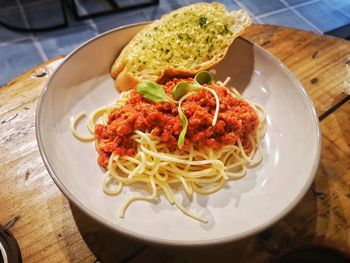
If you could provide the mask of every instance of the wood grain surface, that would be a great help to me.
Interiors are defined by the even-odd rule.
[[[273,262],[286,255],[293,250],[318,245],[323,245],[350,254],[350,104],[349,100],[350,78],[350,42],[338,39],[306,32],[274,26],[254,25],[246,31],[244,37],[268,50],[286,64],[303,84],[314,103],[320,118],[323,142],[321,161],[314,183],[303,199],[292,212],[269,229],[259,234],[240,241],[211,248],[191,249],[159,248],[129,240],[119,236],[90,219],[76,207],[72,206],[58,189],[45,169],[38,150],[35,135],[35,114],[38,98],[47,79],[54,67],[52,60],[20,76],[0,89],[0,224],[4,224],[15,216],[21,217],[11,230],[17,239],[21,249],[23,262],[92,262],[97,258],[104,262],[232,262]]]
[[[246,30],[243,36],[252,42],[265,48],[282,61],[297,77],[302,83],[314,103],[319,116],[324,117],[323,115],[333,111],[333,107],[338,105],[348,99],[350,92],[350,45],[349,41],[308,32],[284,28],[276,26],[254,25]]]

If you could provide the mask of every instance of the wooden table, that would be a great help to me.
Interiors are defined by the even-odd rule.
[[[320,119],[323,139],[321,162],[312,186],[303,199],[292,212],[273,226],[260,234],[232,243],[213,248],[189,249],[162,248],[154,247],[119,237],[87,217],[78,209],[72,206],[58,189],[46,170],[39,154],[35,136],[35,112],[38,98],[43,87],[54,67],[54,59],[23,74],[0,89],[0,223],[4,224],[15,216],[21,217],[11,230],[19,242],[24,262],[93,262],[97,257],[104,262],[200,262],[248,262],[270,262],[295,249],[312,245],[324,245],[350,254],[350,55],[350,42],[317,34],[274,26],[262,25],[253,25],[245,32],[244,37],[268,50],[288,66],[302,83],[315,104]]]

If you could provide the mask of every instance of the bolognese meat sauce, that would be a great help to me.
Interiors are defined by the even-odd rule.
[[[133,155],[136,149],[136,144],[131,137],[137,129],[143,132],[149,132],[163,142],[171,149],[176,149],[178,137],[182,129],[178,111],[177,105],[169,102],[160,102],[156,103],[149,101],[141,96],[136,90],[132,90],[129,98],[123,107],[114,109],[108,117],[108,121],[107,125],[97,124],[95,128],[95,132],[97,143],[97,147],[99,155],[98,162],[101,166],[106,167],[110,156],[112,152],[120,156],[129,155]],[[182,103],[181,107],[188,120],[188,126],[183,151],[187,151],[189,144],[195,144],[201,147],[208,147],[217,149],[223,146],[236,143],[239,137],[244,149],[249,149],[250,145],[248,139],[248,135],[255,131],[259,124],[259,119],[255,110],[245,101],[232,95],[225,87],[214,85],[205,85],[215,90],[218,96],[220,103],[218,118],[214,127],[212,123],[216,105],[215,99],[209,91],[202,90],[190,96]],[[188,79],[173,79],[162,86],[169,97],[172,97],[171,92],[175,85],[181,81],[194,81],[189,77]]]

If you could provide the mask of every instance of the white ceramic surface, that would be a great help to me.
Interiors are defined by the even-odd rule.
[[[210,196],[195,195],[191,203],[184,198],[184,203],[192,210],[209,219],[209,223],[203,224],[184,215],[162,197],[154,204],[141,201],[132,203],[127,210],[125,219],[119,219],[117,215],[122,202],[128,197],[134,194],[136,190],[125,188],[119,196],[108,196],[102,192],[102,179],[104,171],[96,164],[97,155],[92,143],[83,143],[74,138],[70,130],[70,124],[73,116],[83,110],[89,113],[100,106],[113,102],[118,97],[109,70],[120,50],[136,32],[142,28],[143,24],[139,24],[110,31],[87,42],[68,56],[52,75],[41,96],[38,106],[36,122],[38,145],[45,164],[54,181],[66,196],[89,215],[113,229],[130,237],[153,243],[184,246],[215,244],[239,239],[260,231],[279,220],[297,204],[310,186],[319,163],[320,151],[320,135],[317,117],[313,105],[300,84],[283,64],[264,50],[242,39],[236,39],[227,56],[217,68],[217,79],[224,80],[226,76],[231,76],[231,82],[247,98],[264,106],[267,113],[267,132],[263,140],[264,160],[258,167],[249,170],[245,178],[227,183],[224,189]],[[182,195],[177,196],[182,199]]]

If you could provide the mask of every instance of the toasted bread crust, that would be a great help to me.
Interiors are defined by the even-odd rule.
[[[199,3],[184,7],[174,11],[168,14],[148,25],[135,36],[122,51],[111,68],[111,74],[113,78],[116,78],[116,86],[119,91],[125,91],[133,88],[141,81],[146,80],[150,80],[158,82],[174,77],[186,77],[193,76],[200,71],[208,70],[220,62],[225,56],[230,46],[236,37],[238,37],[251,23],[250,17],[244,10],[234,11],[230,13],[225,13],[223,19],[229,22],[230,35],[227,38],[224,46],[220,47],[220,50],[215,50],[214,57],[207,53],[202,54],[201,63],[191,65],[191,67],[186,66],[186,57],[176,65],[170,63],[163,63],[161,67],[156,69],[156,74],[152,71],[148,72],[145,70],[138,72],[133,69],[130,69],[140,62],[137,57],[133,57],[138,45],[148,36],[148,32],[167,23],[171,23],[170,17],[183,12],[195,12],[192,10],[198,10],[201,8],[207,8],[211,5],[216,5],[215,8],[224,8],[222,4],[214,3],[210,4],[206,3]],[[150,51],[141,49],[146,54]],[[177,32],[168,31],[175,35]],[[159,51],[159,52],[163,51],[163,46]],[[193,45],[199,44],[201,43],[195,43]]]
[[[121,92],[122,91],[126,91],[131,89],[135,87],[140,81],[133,76],[127,69],[126,66],[120,73],[116,79],[115,82],[115,86],[119,88]]]

